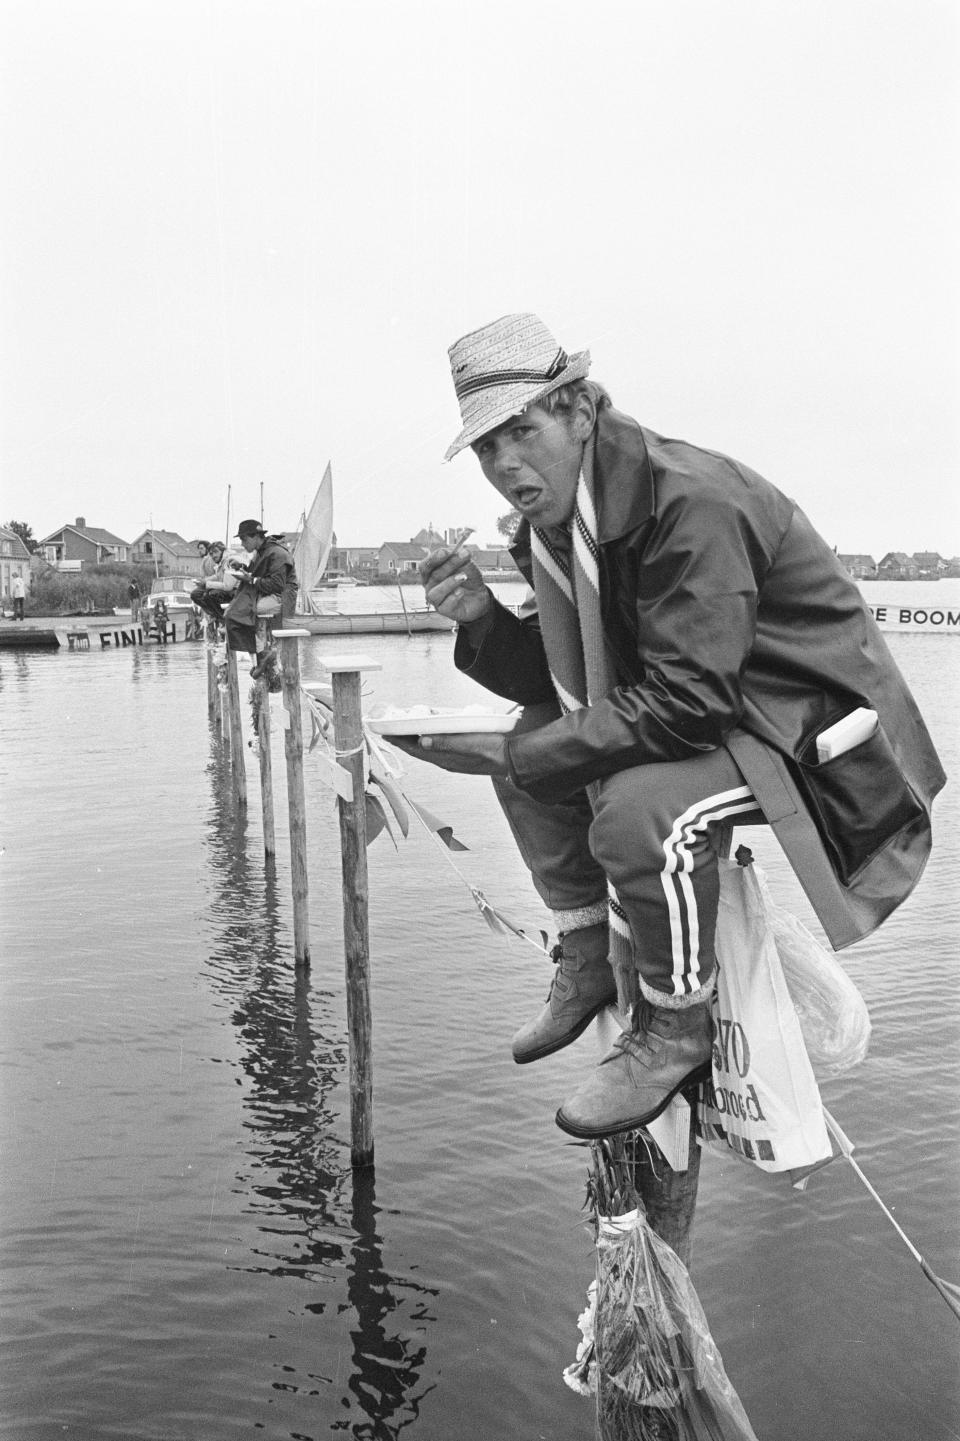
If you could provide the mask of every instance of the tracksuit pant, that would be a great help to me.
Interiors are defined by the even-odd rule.
[[[610,889],[613,924],[618,915],[628,923],[639,990],[652,1002],[674,1008],[697,1003],[712,986],[719,891],[717,835],[725,823],[756,824],[765,822],[753,794],[726,748],[685,760],[630,767],[599,782],[591,802],[584,791],[556,806],[536,800],[507,780],[494,780],[496,793],[539,895],[554,913],[561,932],[592,923],[606,914]],[[550,708],[528,707],[517,729],[529,729],[556,717]]]

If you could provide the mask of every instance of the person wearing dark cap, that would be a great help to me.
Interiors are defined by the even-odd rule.
[[[637,1129],[661,1114],[675,1093],[710,1075],[719,877],[716,843],[731,823],[770,823],[836,950],[868,935],[909,895],[924,869],[931,843],[931,805],[945,778],[924,723],[855,583],[795,503],[752,470],[726,456],[661,436],[614,409],[606,389],[589,379],[590,353],[567,354],[535,314],[508,315],[458,340],[448,352],[463,425],[446,458],[472,447],[489,482],[522,516],[511,553],[534,591],[537,610],[517,616],[497,602],[465,549],[439,547],[420,566],[428,602],[457,623],[456,667],[525,710],[513,734],[430,736],[395,741],[408,753],[452,771],[490,775],[522,855],[561,935],[548,1005],[513,1037],[514,1060],[533,1062],[571,1043],[615,996],[632,1022],[593,1074],[557,1111],[558,1126],[584,1139]],[[859,745],[823,763],[824,732],[838,733],[850,719],[866,729]]]
[[[250,558],[246,569],[238,568],[239,589],[225,609],[224,614],[228,649],[256,654],[251,674],[255,679],[266,675],[274,665],[276,654],[261,635],[262,642],[258,650],[258,620],[269,617],[280,621],[294,611],[298,588],[293,557],[279,535],[268,535],[261,523],[253,519],[240,521],[237,535]]]

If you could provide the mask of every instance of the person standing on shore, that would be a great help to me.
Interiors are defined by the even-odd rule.
[[[15,621],[23,621],[25,603],[26,589],[22,574],[18,573],[13,577],[11,585],[11,593],[13,601],[13,617]]]
[[[617,997],[633,1022],[586,1083],[556,1113],[559,1127],[584,1139],[635,1129],[656,1118],[677,1092],[710,1073],[719,876],[715,843],[723,824],[770,822],[836,947],[866,936],[907,897],[922,873],[931,846],[930,805],[946,779],[916,706],[853,580],[793,501],[749,468],[721,454],[662,437],[615,410],[606,389],[588,379],[590,353],[566,354],[535,314],[508,315],[458,340],[448,352],[463,425],[446,459],[471,446],[489,483],[523,516],[511,553],[536,594],[536,613],[514,616],[495,600],[466,551],[454,546],[435,549],[420,566],[428,603],[458,623],[454,664],[486,688],[525,708],[513,734],[434,736],[393,742],[410,754],[451,771],[490,775],[532,879],[558,926],[557,970],[546,1007],[513,1037],[515,1061],[536,1061],[577,1039],[597,1012]],[[816,740],[837,721],[861,709],[874,714],[874,730],[840,762],[819,766]]]

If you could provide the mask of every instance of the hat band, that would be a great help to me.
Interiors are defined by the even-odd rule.
[[[525,382],[547,382],[561,374],[568,364],[568,356],[562,348],[546,371],[522,369],[487,372],[480,373],[455,383],[456,396],[461,399],[477,391],[496,386]]]

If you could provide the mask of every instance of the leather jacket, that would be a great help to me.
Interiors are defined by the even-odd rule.
[[[894,837],[900,836],[911,852],[909,890],[918,877],[929,849],[929,803],[946,780],[919,711],[856,585],[796,504],[759,475],[725,456],[660,436],[615,411],[603,409],[597,418],[595,458],[602,617],[618,685],[601,702],[509,739],[508,750],[513,781],[539,799],[556,803],[592,781],[635,765],[689,758],[716,748],[743,731],[780,753],[809,808],[838,878],[847,887]],[[522,705],[556,700],[535,612],[520,619],[496,604],[490,629],[474,651],[463,629],[458,635],[454,662],[488,689]],[[878,738],[855,750],[833,776],[815,763],[815,738],[831,723],[861,705],[878,711]],[[532,584],[529,527],[522,521],[511,553]]]

